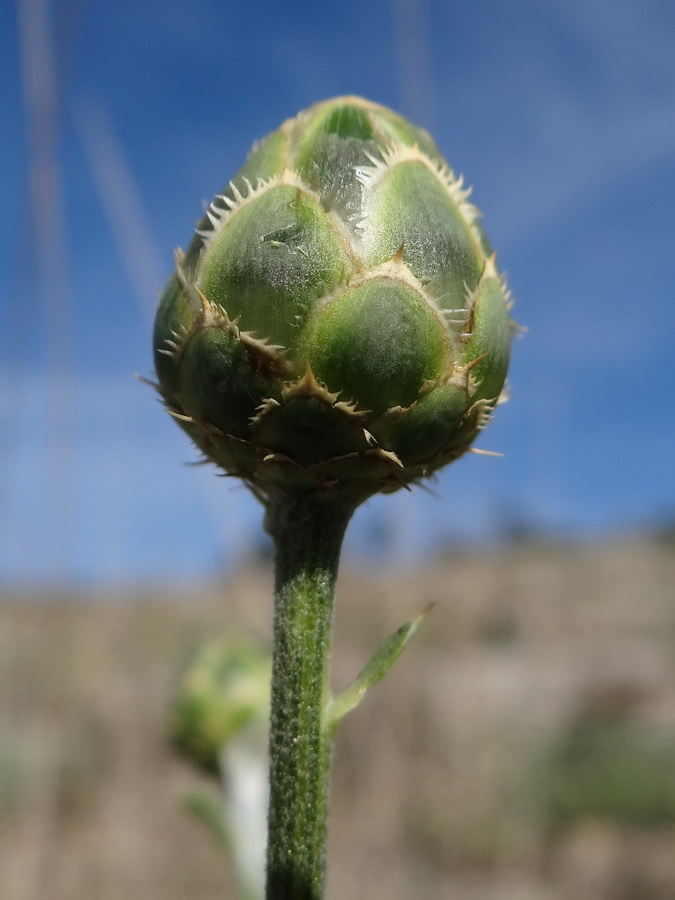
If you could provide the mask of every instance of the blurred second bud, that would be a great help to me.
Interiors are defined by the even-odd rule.
[[[270,654],[258,644],[245,637],[236,640],[224,639],[212,641],[202,648],[184,673],[171,709],[170,722],[170,735],[175,745],[189,761],[213,775],[220,775],[222,750],[231,739],[247,725],[266,723],[269,710],[269,699],[271,663]]]

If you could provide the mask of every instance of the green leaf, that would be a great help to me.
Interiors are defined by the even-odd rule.
[[[431,610],[433,604],[430,604],[417,616],[400,627],[384,641],[353,682],[341,693],[331,698],[326,709],[326,725],[329,730],[334,730],[345,715],[357,706],[370,688],[384,676]]]

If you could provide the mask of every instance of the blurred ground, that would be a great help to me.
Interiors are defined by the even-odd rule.
[[[392,670],[344,724],[338,740],[333,788],[328,899],[342,900],[673,900],[675,883],[675,541],[666,537],[583,546],[522,543],[494,553],[453,552],[416,570],[396,570],[383,577],[345,570],[339,583],[334,677],[338,688],[352,678],[383,637],[432,600],[435,611]],[[166,711],[182,664],[202,641],[226,631],[269,635],[271,572],[252,565],[219,585],[146,591],[143,595],[4,597],[0,603],[0,864],[3,900],[177,900],[235,896],[228,865],[201,825],[180,809],[180,797],[193,786],[212,787],[171,751],[165,738]]]

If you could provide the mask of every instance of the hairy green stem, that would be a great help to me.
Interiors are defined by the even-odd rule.
[[[333,732],[327,719],[334,590],[343,536],[353,509],[341,499],[311,496],[278,501],[270,511],[270,528],[276,547],[276,584],[270,734],[270,789],[267,860],[267,900],[321,900],[324,889],[330,756]]]

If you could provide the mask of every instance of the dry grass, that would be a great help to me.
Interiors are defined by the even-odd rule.
[[[668,900],[675,895],[675,824],[663,820],[649,829],[582,810],[562,827],[547,815],[548,748],[558,746],[582,715],[621,714],[647,734],[669,734],[675,727],[675,549],[671,542],[639,541],[568,548],[526,546],[488,555],[453,554],[417,571],[395,571],[383,577],[344,571],[339,588],[335,661],[337,686],[352,677],[381,639],[431,600],[438,602],[433,615],[391,672],[344,724],[337,745],[332,805],[329,900],[530,900]],[[180,666],[194,647],[215,634],[247,630],[266,637],[269,633],[271,574],[251,566],[222,584],[193,588],[191,598],[171,588],[133,596],[4,598],[0,606],[0,851],[3,900],[178,900],[235,896],[228,865],[200,825],[180,810],[180,796],[196,784],[212,788],[171,752],[165,740],[165,714]]]

